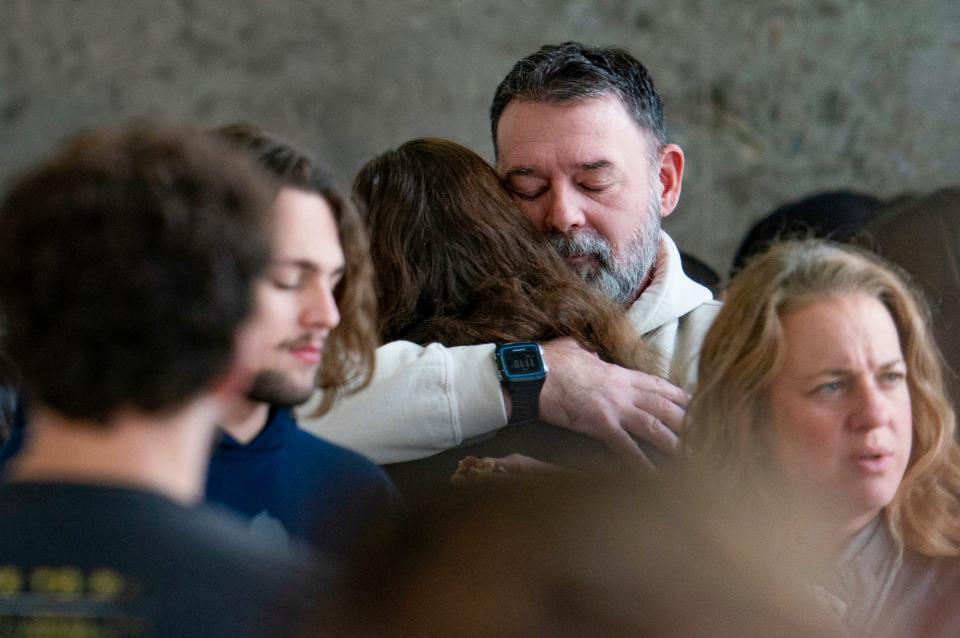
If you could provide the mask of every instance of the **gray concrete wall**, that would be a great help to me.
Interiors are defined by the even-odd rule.
[[[572,39],[626,46],[648,65],[663,96],[671,138],[685,148],[688,162],[680,208],[665,224],[683,247],[725,272],[738,241],[751,222],[777,204],[821,189],[849,187],[885,196],[960,182],[960,3],[956,0],[607,0],[517,0],[381,1],[271,0],[0,0],[0,179],[6,180],[75,129],[145,114],[212,125],[239,119],[254,121],[314,149],[344,185],[370,156],[418,135],[449,137],[491,157],[486,111],[494,87],[514,62],[543,43]]]

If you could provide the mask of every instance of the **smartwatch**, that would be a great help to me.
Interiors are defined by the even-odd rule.
[[[538,416],[539,396],[549,370],[544,360],[542,347],[536,342],[498,343],[494,355],[500,380],[510,393],[512,408],[509,425],[535,421]]]

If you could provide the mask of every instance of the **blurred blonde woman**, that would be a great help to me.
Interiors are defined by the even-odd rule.
[[[960,560],[960,453],[954,438],[955,419],[945,394],[940,357],[928,327],[924,307],[893,267],[866,253],[821,241],[786,242],[754,260],[732,281],[725,305],[703,344],[697,390],[687,415],[686,443],[694,462],[739,503],[773,512],[791,512],[783,542],[817,548],[833,569],[817,588],[853,635],[947,635],[960,619]]]

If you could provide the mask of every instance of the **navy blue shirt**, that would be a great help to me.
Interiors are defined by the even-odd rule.
[[[351,559],[368,543],[377,542],[398,524],[402,509],[398,493],[386,473],[367,458],[317,437],[299,428],[290,409],[272,406],[265,428],[247,444],[241,444],[227,434],[223,435],[212,456],[206,491],[208,501],[222,505],[251,521],[251,525],[261,530],[281,532],[308,543],[326,555]]]
[[[325,556],[351,562],[369,545],[381,542],[398,528],[403,509],[398,492],[386,473],[365,457],[319,438],[299,428],[290,409],[273,406],[262,431],[247,444],[241,444],[225,433],[212,453],[206,489],[206,500],[223,506],[249,521],[252,527],[279,540],[288,537],[307,542]],[[24,419],[21,405],[14,422],[11,438],[0,452],[0,466],[19,451],[23,441]]]
[[[15,406],[12,423],[10,425],[9,437],[0,449],[0,470],[4,467],[7,461],[18,453],[23,443],[24,432],[26,420],[22,401],[17,400]]]

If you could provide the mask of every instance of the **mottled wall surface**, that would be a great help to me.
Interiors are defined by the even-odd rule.
[[[681,205],[665,224],[683,246],[725,272],[738,241],[750,223],[777,204],[822,189],[849,187],[887,196],[907,190],[924,190],[960,181],[960,3],[955,0],[668,0],[514,0],[381,1],[269,0],[0,0],[0,178],[7,179],[77,128],[143,115],[157,115],[209,125],[240,119],[255,121],[315,150],[344,185],[370,156],[417,135],[452,137],[491,157],[486,110],[495,86],[514,61],[545,43],[573,39],[626,46],[648,65],[664,98],[670,136],[686,150],[687,166]]]

